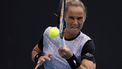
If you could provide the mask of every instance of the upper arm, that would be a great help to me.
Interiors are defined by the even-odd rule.
[[[38,48],[41,50],[43,50],[43,36],[42,36],[38,43]]]
[[[33,49],[34,50],[38,52],[42,51],[43,49],[43,37],[41,37],[41,38],[38,42]]]
[[[88,40],[85,44],[82,50],[81,55],[82,58],[80,59],[87,59],[94,62],[95,64],[95,45],[93,40]]]
[[[32,51],[32,60],[34,61],[35,56],[40,53],[40,54],[44,52],[42,52],[43,50],[43,39],[42,37],[39,41],[34,47]]]

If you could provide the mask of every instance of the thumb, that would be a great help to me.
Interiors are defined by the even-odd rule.
[[[52,57],[52,54],[51,55],[50,53],[46,55],[50,58]]]

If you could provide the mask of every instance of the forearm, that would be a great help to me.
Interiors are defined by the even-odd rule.
[[[79,67],[77,68],[80,69],[96,69],[96,63],[95,63],[92,61],[87,59],[83,59]]]
[[[96,63],[94,63],[94,61],[87,59],[83,59],[81,62],[80,64],[75,56],[74,54],[73,56],[68,59],[67,60],[72,69],[96,69]]]
[[[96,69],[96,63],[94,63],[94,69]]]
[[[87,41],[82,50],[81,55],[81,63],[79,67],[79,69],[96,69],[95,55],[95,45],[93,41],[94,40],[91,40]]]
[[[81,60],[82,62],[85,58],[86,59],[93,62],[93,63],[97,63],[95,61],[95,45],[93,41],[94,40],[90,40],[88,41],[87,41],[82,50],[81,55]]]
[[[33,48],[32,53],[32,59],[35,63],[35,56],[41,52],[42,51],[38,48],[38,44],[35,44],[37,45]]]

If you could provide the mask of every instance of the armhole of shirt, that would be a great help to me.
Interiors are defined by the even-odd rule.
[[[41,38],[38,43],[38,46],[41,51],[43,51],[43,36],[41,36]]]
[[[43,45],[44,47],[43,43],[44,37],[45,36],[49,35],[47,34],[49,30],[51,27],[50,25],[49,27],[47,27],[43,33],[43,34],[38,42],[38,46],[41,51],[43,51]]]
[[[95,45],[93,40],[88,40],[85,44],[81,52],[81,60],[85,58],[90,60],[94,62],[95,64]]]

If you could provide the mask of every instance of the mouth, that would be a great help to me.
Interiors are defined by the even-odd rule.
[[[75,32],[79,30],[79,27],[72,27],[69,29],[73,32]]]
[[[75,26],[71,27],[71,29],[79,29],[79,26],[73,27]]]
[[[73,35],[75,35],[80,31],[79,27],[72,27],[69,29],[69,33]]]

